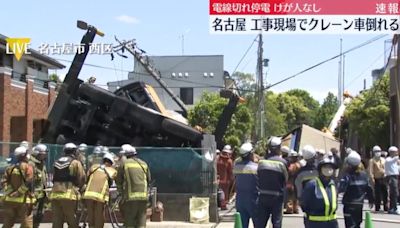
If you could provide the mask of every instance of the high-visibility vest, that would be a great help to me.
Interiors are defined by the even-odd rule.
[[[309,221],[321,222],[325,222],[333,220],[337,219],[336,218],[337,201],[336,188],[334,184],[331,185],[331,186],[332,206],[329,200],[327,192],[325,188],[320,179],[321,178],[316,178],[316,182],[319,189],[323,197],[325,207],[324,214],[325,215],[306,215]]]

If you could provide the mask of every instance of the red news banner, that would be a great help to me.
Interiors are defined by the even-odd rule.
[[[391,34],[400,32],[400,0],[316,0],[312,1],[308,0],[285,1],[279,0],[210,0],[209,4],[210,26],[210,33],[215,34],[250,34],[263,32],[281,34],[289,34],[332,33],[336,34],[349,33],[387,33]]]

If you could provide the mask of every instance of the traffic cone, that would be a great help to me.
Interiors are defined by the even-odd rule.
[[[373,226],[371,218],[370,212],[366,211],[365,216],[365,228],[373,228]]]
[[[234,222],[235,220],[234,224],[234,228],[242,228],[242,226],[241,217],[239,212],[236,212],[234,216],[235,219]]]

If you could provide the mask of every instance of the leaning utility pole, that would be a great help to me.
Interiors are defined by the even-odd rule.
[[[264,108],[265,110],[264,101],[264,91],[263,70],[263,49],[262,47],[263,43],[262,38],[262,34],[259,34],[258,45],[258,49],[257,56],[258,54],[257,63],[257,70],[256,68],[257,76],[256,74],[257,82],[257,93],[258,97],[257,102],[257,112],[256,125],[255,123],[256,130],[257,140],[261,140],[264,136]]]
[[[159,84],[171,97],[177,104],[182,110],[183,114],[183,116],[187,117],[188,110],[187,109],[185,105],[180,98],[175,95],[172,90],[170,90],[166,83],[162,80],[160,71],[157,70],[154,66],[150,64],[149,58],[146,54],[145,56],[145,51],[137,47],[136,44],[135,40],[127,41],[122,41],[122,42],[116,38],[115,37],[116,41],[120,44],[118,46],[114,47],[114,51],[117,52],[126,50],[134,56],[134,57],[145,69]]]
[[[340,53],[338,74],[338,97],[339,105],[341,105],[343,101],[342,94],[343,96],[342,85],[343,87],[342,78],[342,72],[343,74],[342,67],[343,63],[342,46],[342,39],[340,39]]]

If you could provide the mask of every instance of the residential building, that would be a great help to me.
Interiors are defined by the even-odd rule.
[[[61,69],[66,66],[53,59],[34,50],[29,50],[31,54],[25,54],[18,62],[12,54],[6,54],[6,37],[0,34],[0,141],[7,142],[19,142],[26,139],[30,142],[36,142],[40,137],[44,120],[47,118],[47,112],[56,96],[55,83],[49,81],[49,70]],[[7,156],[10,148],[3,146],[0,151],[0,155]]]

